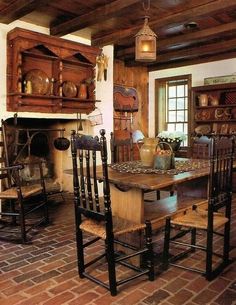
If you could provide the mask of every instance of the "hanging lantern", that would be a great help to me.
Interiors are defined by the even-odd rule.
[[[157,35],[151,30],[148,24],[149,17],[145,15],[144,20],[144,25],[142,29],[135,35],[135,60],[137,61],[148,62],[155,61],[156,59],[156,39]]]
[[[145,2],[143,2],[143,8],[145,12],[144,19],[144,23],[143,27],[135,36],[135,59],[136,61],[147,62],[155,61],[156,59],[156,39],[157,35],[151,30],[148,24],[149,19],[148,12],[150,8],[150,0],[147,0],[147,4],[145,6]]]

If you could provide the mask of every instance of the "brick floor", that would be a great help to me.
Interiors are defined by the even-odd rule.
[[[111,297],[108,291],[85,279],[80,279],[77,270],[74,231],[74,211],[72,202],[69,198],[63,203],[52,203],[50,214],[52,222],[48,227],[39,229],[34,235],[32,243],[27,245],[16,244],[0,241],[0,305],[33,305],[37,304],[54,305],[74,305],[78,304],[103,305],[129,305],[133,304],[146,305],[153,305],[157,304],[168,305],[236,305],[236,299],[236,195],[234,195],[231,242],[231,257],[234,261],[218,278],[211,282],[206,281],[201,275],[172,267],[165,272],[157,276],[154,282],[150,282],[143,278],[137,280],[119,288],[119,294],[115,297]],[[156,248],[160,249],[163,240],[160,235]],[[99,246],[89,252],[91,256],[97,251],[101,251]],[[104,269],[100,268],[96,272],[104,278]],[[191,264],[193,259],[189,259],[185,264]]]

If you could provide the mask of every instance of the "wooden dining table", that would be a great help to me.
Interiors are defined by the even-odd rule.
[[[158,228],[164,225],[164,220],[167,214],[179,210],[184,209],[196,204],[206,201],[207,195],[209,168],[209,161],[207,166],[205,160],[191,160],[183,159],[183,163],[187,160],[191,168],[176,173],[169,171],[157,173],[150,173],[144,169],[137,173],[131,172],[124,170],[115,169],[109,166],[108,171],[110,185],[112,209],[114,214],[120,217],[127,219],[136,223],[142,223],[147,219],[153,220],[154,228]],[[156,201],[146,202],[144,198],[144,194],[146,190],[160,190],[171,185],[175,190],[175,195],[171,197],[169,196]],[[97,178],[103,180],[102,167],[98,165]],[[72,170],[66,170],[65,173],[72,174]],[[122,164],[125,165],[130,164],[127,162]],[[132,161],[136,162],[140,161]]]
[[[155,228],[155,219],[159,221],[156,222],[156,227],[160,227],[164,222],[162,218],[164,219],[167,214],[178,210],[187,208],[195,204],[199,204],[207,199],[209,164],[207,166],[205,161],[188,160],[189,164],[193,164],[197,161],[197,167],[193,167],[182,172],[171,174],[171,171],[166,171],[159,173],[143,173],[121,172],[118,170],[109,167],[109,178],[111,194],[111,198],[113,213],[123,218],[125,218],[137,223],[142,223],[147,219],[153,220]],[[169,196],[150,202],[145,202],[144,194],[146,190],[159,190],[170,186],[175,189],[175,195],[171,197]],[[97,176],[102,178],[102,171],[99,171]]]

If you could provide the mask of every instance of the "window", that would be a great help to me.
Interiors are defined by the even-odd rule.
[[[156,132],[157,134],[163,130],[174,131],[182,131],[187,136],[189,132],[189,117],[188,113],[189,105],[189,100],[190,98],[189,93],[191,77],[189,76],[181,76],[165,79],[160,79],[156,80],[156,89],[157,94],[156,113]],[[182,144],[182,146],[188,146],[188,137]]]

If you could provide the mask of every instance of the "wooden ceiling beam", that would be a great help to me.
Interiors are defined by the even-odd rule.
[[[167,52],[164,54],[159,54],[157,57],[157,62],[165,61],[167,60],[172,61],[176,60],[183,59],[191,58],[199,56],[203,56],[215,53],[219,53],[222,51],[226,52],[232,50],[236,49],[236,38],[229,39],[229,40],[214,42],[216,43],[212,43],[201,46],[196,46],[193,48],[188,48],[171,52],[171,51]]]
[[[212,28],[180,35],[179,35],[175,37],[166,38],[168,39],[157,40],[157,55],[158,57],[158,52],[164,49],[167,49],[172,46],[184,44],[184,45],[192,43],[201,39],[211,38],[215,36],[220,34],[229,32],[236,31],[236,22],[232,22],[230,23],[213,27]],[[131,54],[134,54],[135,50],[135,47],[130,47],[120,50],[119,49],[116,53],[116,57],[121,59]]]
[[[98,23],[104,21],[104,18],[108,19],[113,17],[113,16],[117,15],[117,12],[125,8],[138,2],[140,2],[140,0],[117,0],[96,9],[88,13],[81,16],[76,17],[72,19],[57,25],[50,28],[50,34],[56,36],[60,36],[65,35],[72,32],[80,30]]]
[[[174,62],[164,62],[160,63],[156,62],[155,64],[151,65],[148,66],[148,70],[149,72],[161,70],[165,69],[169,69],[186,66],[191,65],[199,64],[202,63],[206,63],[214,61],[224,60],[226,59],[235,58],[236,56],[236,51],[234,50],[232,51],[224,52],[220,54],[211,54],[207,56],[199,57],[192,59],[181,60]],[[133,63],[136,64],[138,63]]]
[[[0,22],[7,24],[8,24],[28,14],[37,8],[41,6],[47,5],[51,1],[49,0],[41,0],[43,1],[35,0],[16,0],[0,11]]]
[[[236,0],[219,0],[217,1],[209,2],[209,3],[195,7],[191,9],[187,9],[179,12],[175,14],[169,15],[161,19],[150,21],[149,24],[152,29],[156,27],[160,28],[165,26],[169,24],[178,23],[186,23],[187,21],[191,21],[195,18],[210,15],[214,13],[220,12],[225,9],[231,9],[236,8]],[[115,43],[124,39],[125,38],[133,37],[137,33],[140,28],[139,26],[135,26],[127,29],[123,29],[106,35],[102,34],[97,34],[92,37],[92,45],[97,46],[102,46]]]
[[[236,52],[236,38],[235,38],[224,41],[209,44],[202,46],[196,46],[193,48],[189,48],[182,50],[174,51],[163,54],[159,54],[157,57],[156,62],[152,63],[145,63],[142,65],[147,65],[150,71],[156,70],[158,67],[163,66],[167,67],[168,65],[173,67],[175,65],[181,62],[183,64],[184,62],[193,61],[196,59],[201,58],[205,59],[207,62],[207,58],[214,56],[217,58],[224,54]],[[128,66],[135,66],[140,64],[133,59],[135,58],[130,58],[125,61]]]
[[[217,42],[210,44],[197,47],[196,45],[194,48],[169,52],[162,54],[158,55],[155,63],[151,64],[150,62],[148,66],[150,70],[154,70],[159,66],[169,64],[175,64],[175,63],[187,61],[192,60],[199,58],[207,58],[217,54],[218,58],[221,54],[227,54],[227,52],[231,53],[232,52],[236,52],[236,38],[232,39],[230,39],[225,41]]]

